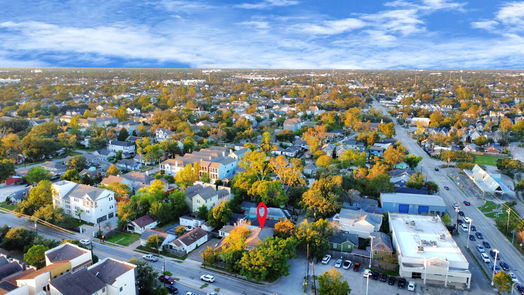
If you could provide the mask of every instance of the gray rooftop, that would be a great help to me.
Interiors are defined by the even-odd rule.
[[[437,195],[418,194],[400,193],[381,193],[380,198],[382,205],[385,202],[392,203],[396,203],[411,204],[433,206],[441,206],[445,207],[446,205],[441,197]]]
[[[61,294],[66,295],[92,295],[106,286],[104,282],[93,273],[84,268],[76,272],[72,273],[67,273],[51,281],[51,285],[57,289]]]
[[[95,275],[101,280],[105,283],[110,285],[114,283],[116,279],[125,273],[133,269],[133,267],[127,264],[109,258],[89,268],[89,272]]]
[[[52,262],[54,262],[66,260],[70,260],[80,256],[80,255],[84,254],[89,251],[73,245],[68,243],[67,243],[62,246],[63,247],[53,249],[45,253],[46,257]]]

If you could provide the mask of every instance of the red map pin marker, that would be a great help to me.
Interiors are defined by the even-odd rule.
[[[266,204],[262,202],[260,202],[257,207],[257,216],[260,228],[263,229],[268,213],[268,210]]]

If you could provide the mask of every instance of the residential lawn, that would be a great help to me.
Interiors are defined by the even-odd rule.
[[[498,159],[500,159],[504,158],[504,157],[488,155],[474,155],[475,161],[473,161],[477,164],[482,165],[487,165],[496,166],[496,163]]]
[[[134,233],[125,233],[119,232],[109,239],[107,241],[115,243],[120,245],[127,246],[128,246],[139,239],[141,235]]]
[[[492,218],[496,218],[498,215],[498,213],[496,212],[492,212],[490,213],[486,213],[485,216]]]
[[[499,209],[500,205],[495,203],[491,201],[486,201],[479,209],[484,213],[488,213]]]
[[[16,204],[9,204],[6,202],[1,202],[0,205],[0,207],[4,208],[8,210],[12,210],[11,211],[15,209],[16,208]]]

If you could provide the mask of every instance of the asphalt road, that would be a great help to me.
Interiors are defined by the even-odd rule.
[[[448,163],[431,158],[418,144],[415,140],[410,137],[404,128],[400,127],[394,118],[391,118],[395,121],[396,137],[407,149],[412,154],[424,157],[419,166],[428,180],[433,181],[438,184],[440,189],[439,194],[444,200],[449,207],[448,211],[453,219],[454,215],[452,204],[456,202],[460,204],[465,215],[471,218],[478,231],[482,233],[487,241],[491,244],[492,248],[498,249],[504,258],[510,265],[513,271],[518,277],[521,282],[524,282],[524,258],[513,246],[495,226],[495,222],[491,219],[487,217],[477,208],[483,204],[483,200],[476,195],[465,194],[449,177],[448,169],[441,169],[437,172],[435,168]],[[479,283],[479,280],[486,281],[481,273],[474,268],[471,269],[473,276],[472,283]],[[374,108],[381,110],[387,114],[387,111],[378,103],[374,101]],[[460,238],[455,240],[463,247],[466,241]],[[464,206],[463,201],[466,200],[471,201],[471,206]],[[476,262],[469,260],[471,268]],[[448,186],[450,190],[445,190],[443,186]],[[472,252],[477,252],[473,245]],[[486,285],[481,282],[481,288]],[[473,242],[474,246],[477,243]]]

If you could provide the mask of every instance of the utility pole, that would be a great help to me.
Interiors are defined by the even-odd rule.
[[[496,249],[494,249],[495,255],[493,265],[492,278],[491,282],[491,286],[494,286],[494,281],[495,269],[497,261],[499,251]]]
[[[506,211],[508,215],[507,221],[506,234],[508,234],[509,226],[509,221],[511,210],[511,208],[508,208]]]

